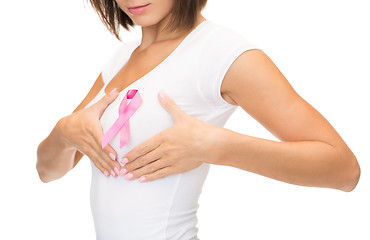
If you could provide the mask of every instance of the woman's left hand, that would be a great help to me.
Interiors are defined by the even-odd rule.
[[[217,156],[217,148],[216,144],[219,142],[216,135],[218,131],[219,127],[210,124],[188,115],[180,109],[172,99],[165,94],[164,100],[159,95],[159,100],[161,104],[170,114],[174,120],[174,124],[170,127],[164,130],[140,144],[124,155],[122,159],[127,158],[128,160],[124,167],[128,171],[125,175],[125,179],[132,180],[138,178],[139,182],[148,181],[152,181],[176,173],[185,172],[198,167],[203,163],[213,161]]]

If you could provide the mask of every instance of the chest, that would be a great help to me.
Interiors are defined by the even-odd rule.
[[[115,88],[121,91],[131,85],[131,84],[147,75],[162,64],[175,50],[178,44],[179,44],[179,40],[162,43],[157,43],[141,51],[140,46],[139,46],[134,49],[127,61],[121,68],[108,84],[105,89],[105,93],[108,93]]]
[[[160,66],[165,59],[171,54],[168,49],[165,54],[157,49],[148,53],[133,53],[130,58],[112,79],[105,88],[105,93],[107,94],[116,87],[120,92],[125,89],[136,81],[142,78],[148,74],[156,68]],[[230,81],[223,81],[226,82],[221,85],[220,94],[225,99],[225,101],[231,104],[236,105],[235,101],[230,97],[224,89],[227,89],[226,83]],[[226,74],[225,79],[228,78],[228,74]]]

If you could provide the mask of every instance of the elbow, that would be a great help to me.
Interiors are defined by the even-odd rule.
[[[353,154],[352,157],[350,159],[350,167],[348,167],[346,177],[344,180],[344,184],[342,184],[341,190],[345,192],[350,192],[354,190],[358,184],[360,177],[361,173],[361,169],[358,163],[357,159]]]
[[[54,181],[62,177],[67,173],[65,172],[61,173],[60,171],[56,171],[52,169],[46,168],[43,166],[39,164],[36,164],[36,169],[38,173],[38,175],[40,179],[43,183],[47,183],[53,181]]]
[[[38,162],[36,164],[36,168],[39,178],[43,183],[47,183],[52,181],[56,179],[54,176],[52,176],[50,169],[47,168],[43,165]]]
[[[44,183],[48,183],[49,181],[46,176],[45,170],[43,170],[43,169],[37,162],[36,167],[36,169],[39,177],[42,182]]]
[[[45,165],[45,161],[42,161],[42,159],[40,155],[40,144],[37,150],[37,155],[36,170],[38,174],[39,178],[43,183],[47,183],[53,180],[54,179],[51,179],[49,175],[50,175],[50,169]]]
[[[40,159],[40,147],[42,143],[38,146],[37,150],[37,154],[36,169],[37,172],[40,180],[44,183],[47,183],[48,182],[45,176],[46,176],[46,172],[45,168],[42,163]]]

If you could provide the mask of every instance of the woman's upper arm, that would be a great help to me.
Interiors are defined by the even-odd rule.
[[[242,108],[276,137],[283,141],[294,141],[313,140],[325,142],[336,147],[340,147],[348,153],[350,150],[336,131],[326,119],[297,93],[272,61],[262,50],[255,49],[244,52],[233,62],[225,76],[222,87],[222,91]]]

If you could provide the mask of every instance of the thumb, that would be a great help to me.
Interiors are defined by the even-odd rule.
[[[160,103],[170,114],[175,122],[179,121],[188,115],[176,104],[174,100],[169,97],[163,90],[159,90],[158,94]]]
[[[119,92],[117,88],[115,88],[109,93],[111,94],[107,94],[98,101],[95,105],[95,106],[97,109],[99,117],[103,114],[105,110],[108,106],[109,105],[114,101],[119,94]]]

